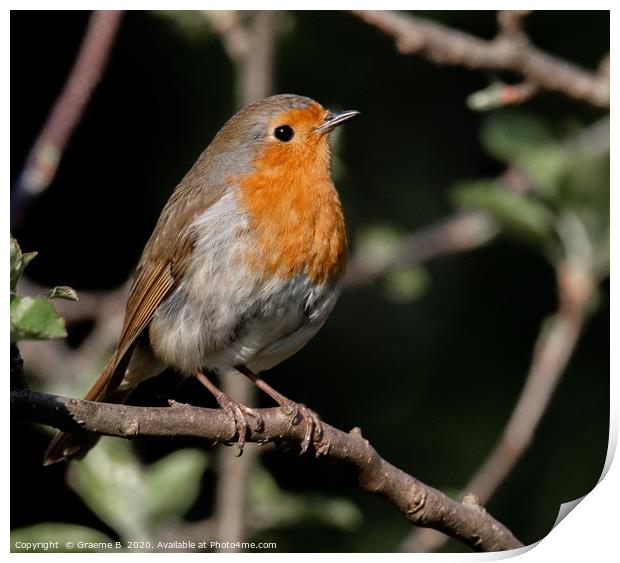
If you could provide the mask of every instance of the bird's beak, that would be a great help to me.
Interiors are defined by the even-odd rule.
[[[328,133],[338,126],[360,114],[360,112],[353,110],[345,110],[347,111],[335,112],[328,111],[322,124],[314,130],[320,133]]]

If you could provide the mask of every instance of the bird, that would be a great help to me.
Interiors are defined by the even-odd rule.
[[[318,332],[329,316],[341,292],[348,251],[346,228],[341,202],[332,178],[330,132],[359,114],[358,110],[330,111],[309,97],[282,93],[256,101],[236,113],[221,128],[171,194],[142,253],[127,300],[123,326],[115,352],[84,400],[123,404],[138,384],[170,368],[186,376],[194,376],[206,387],[235,424],[238,448],[241,455],[251,419],[259,430],[264,424],[259,412],[230,398],[212,382],[211,373],[221,377],[243,374],[292,415],[294,423],[305,423],[301,454],[321,436],[321,422],[313,411],[277,392],[260,375],[297,352]],[[83,458],[99,439],[96,434],[56,433],[45,453],[44,465]]]

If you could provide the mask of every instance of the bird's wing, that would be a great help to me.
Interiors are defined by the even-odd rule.
[[[101,400],[116,390],[122,380],[137,338],[147,328],[159,306],[178,286],[186,271],[194,246],[196,233],[190,228],[192,221],[209,208],[221,198],[227,187],[225,183],[213,182],[208,190],[209,182],[198,173],[202,169],[210,167],[211,163],[203,161],[201,166],[194,166],[183,179],[171,196],[164,208],[152,235],[145,247],[136,272],[136,277],[129,294],[122,332],[115,354],[85,398],[89,400]]]
[[[171,271],[171,263],[167,261],[159,264],[153,264],[141,269],[138,273],[129,295],[122,331],[116,351],[109,364],[85,398],[87,400],[101,400],[107,395],[115,390],[120,384],[137,338],[149,324],[157,308],[176,286],[177,282]]]
[[[208,172],[214,168],[215,162],[207,149],[178,185],[163,210],[151,237],[145,247],[136,272],[136,276],[129,293],[121,336],[116,351],[95,383],[85,397],[85,400],[119,402],[124,400],[126,393],[117,393],[138,338],[148,326],[161,303],[178,287],[187,269],[194,246],[196,233],[190,228],[192,222],[221,198],[228,188],[228,184],[219,177],[212,181]],[[97,440],[60,432],[54,437],[45,455],[45,464],[84,456]]]
[[[122,380],[137,338],[147,328],[160,304],[176,289],[186,270],[194,245],[195,233],[188,228],[187,216],[188,206],[201,210],[200,203],[204,204],[204,198],[199,204],[187,197],[180,199],[179,192],[183,195],[183,190],[178,190],[173,195],[164,209],[153,234],[144,249],[128,298],[122,331],[115,354],[85,399],[90,400],[101,400],[116,390]]]

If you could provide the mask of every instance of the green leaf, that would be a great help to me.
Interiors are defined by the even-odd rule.
[[[27,265],[36,256],[36,252],[23,254],[16,240],[11,235],[10,242],[10,290],[11,342],[26,339],[44,339],[61,338],[67,335],[64,321],[58,314],[49,299],[60,298],[72,300],[77,300],[77,294],[72,288],[65,286],[58,286],[48,292],[45,296],[33,297],[16,295],[17,284]]]
[[[56,299],[58,298],[73,301],[79,301],[78,296],[75,290],[68,286],[57,286],[52,289],[48,291],[45,297],[48,299]]]
[[[11,292],[15,292],[17,283],[26,267],[38,253],[32,252],[23,254],[16,240],[11,235],[10,242],[10,288]]]
[[[145,469],[144,480],[149,501],[149,518],[151,522],[159,522],[171,517],[180,517],[189,509],[196,499],[200,491],[200,483],[201,477],[208,464],[208,458],[204,453],[196,449],[184,449],[175,452],[152,464]]]
[[[11,334],[11,342],[26,339],[44,339],[61,338],[66,336],[65,321],[60,317],[50,302],[44,298],[34,297],[20,297],[13,295],[10,302]]]
[[[73,524],[55,523],[49,522],[12,530],[10,534],[11,552],[85,552],[94,552],[102,550],[93,547],[77,548],[79,541],[89,544],[112,541],[108,536],[94,529]],[[30,549],[22,545],[17,546],[17,542],[35,544],[39,546]],[[74,547],[71,549],[66,546],[67,542],[73,543]]]
[[[453,198],[457,204],[463,207],[480,209],[486,211],[498,221],[502,226],[516,234],[548,245],[554,243],[554,216],[550,209],[541,202],[512,190],[506,189],[489,180],[480,180],[457,185],[453,193]]]

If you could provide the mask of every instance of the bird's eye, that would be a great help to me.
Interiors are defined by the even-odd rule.
[[[284,142],[288,142],[294,135],[294,130],[288,125],[282,125],[275,128],[274,132],[274,136],[279,140]]]

